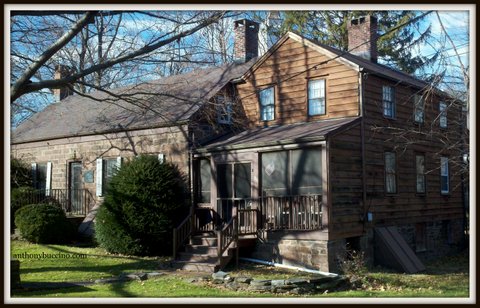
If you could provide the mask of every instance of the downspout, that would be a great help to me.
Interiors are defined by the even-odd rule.
[[[282,268],[311,273],[323,275],[329,277],[337,277],[338,275],[339,274],[333,273],[320,271],[318,270],[314,270],[301,267],[292,266],[273,262],[256,259],[243,257],[238,258],[242,260],[255,263]]]
[[[362,219],[363,223],[363,232],[367,231],[365,227],[368,221],[367,216],[368,216],[367,211],[367,196],[366,187],[367,189],[366,180],[366,173],[365,150],[365,123],[364,117],[365,113],[364,102],[364,83],[363,85],[364,78],[363,70],[364,69],[360,68],[359,73],[359,93],[360,105],[361,127],[361,145],[362,167],[362,193],[363,211],[363,215]]]

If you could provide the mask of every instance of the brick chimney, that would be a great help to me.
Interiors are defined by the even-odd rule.
[[[377,20],[374,16],[366,15],[368,16],[361,17],[348,21],[347,27],[348,35],[348,48],[349,52],[353,54],[361,57],[373,62],[377,62],[378,53],[377,48],[377,39],[378,35],[377,30]]]
[[[245,19],[241,19],[234,22],[234,31],[235,35],[234,50],[234,61],[241,63],[249,61],[249,60],[258,56],[258,40],[259,24],[253,21]]]
[[[55,101],[59,101],[74,93],[73,92],[68,86],[65,86],[65,87],[53,89],[53,93],[55,97]],[[65,65],[56,65],[55,68],[54,79],[56,80],[64,78],[68,76],[71,72],[71,68]]]

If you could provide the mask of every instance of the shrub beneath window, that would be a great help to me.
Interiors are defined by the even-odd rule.
[[[124,164],[111,179],[105,195],[104,203],[100,207],[96,217],[95,226],[95,237],[100,246],[106,249],[110,252],[131,255],[167,255],[172,253],[172,230],[185,216],[189,208],[185,200],[185,185],[183,177],[176,166],[168,163],[161,163],[155,156],[140,156]]]
[[[15,214],[15,223],[19,229],[22,237],[31,242],[45,244],[58,244],[65,243],[72,239],[75,235],[75,230],[73,225],[67,219],[63,210],[58,206],[47,204],[31,204],[21,207]]]

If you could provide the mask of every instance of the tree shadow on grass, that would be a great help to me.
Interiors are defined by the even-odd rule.
[[[21,285],[26,285],[20,289],[12,290],[11,295],[13,297],[23,297],[42,296],[46,296],[56,294],[60,294],[83,293],[95,291],[94,289],[84,286],[73,284],[71,286],[67,286],[66,284],[61,287],[56,283],[42,283],[30,282]]]

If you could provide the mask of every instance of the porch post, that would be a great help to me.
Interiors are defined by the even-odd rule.
[[[321,155],[322,165],[322,198],[321,203],[322,219],[321,221],[322,225],[322,229],[328,229],[329,223],[330,196],[329,175],[328,147],[328,143],[324,143],[322,147]]]

